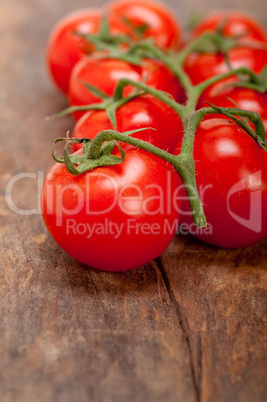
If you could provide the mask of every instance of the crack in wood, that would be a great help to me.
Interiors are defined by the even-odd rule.
[[[166,288],[173,306],[180,326],[186,343],[188,349],[189,359],[192,377],[192,381],[196,398],[196,402],[201,402],[201,395],[200,382],[197,381],[197,375],[196,370],[194,366],[193,356],[191,343],[183,321],[178,301],[176,300],[175,296],[170,287],[170,284],[162,263],[161,257],[155,258],[155,260],[158,267],[160,271]],[[201,359],[202,351],[202,347],[200,347],[200,355],[198,360],[199,364],[200,376],[201,379],[202,363],[201,365],[202,357]],[[201,346],[201,339],[200,344]]]

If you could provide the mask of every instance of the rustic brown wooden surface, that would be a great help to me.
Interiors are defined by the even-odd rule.
[[[75,1],[29,0],[0,0],[1,75],[0,141],[0,241],[0,398],[2,402],[68,401],[147,402],[208,402],[265,401],[266,391],[264,379],[266,364],[264,309],[266,305],[266,269],[267,261],[266,240],[251,249],[229,251],[210,247],[190,237],[176,239],[162,257],[144,267],[132,272],[116,274],[95,271],[79,264],[63,252],[47,234],[39,214],[24,216],[13,213],[7,205],[5,192],[7,184],[13,176],[22,172],[34,173],[47,172],[51,165],[50,148],[54,139],[72,128],[71,118],[45,123],[44,117],[62,108],[66,102],[53,88],[46,74],[44,62],[44,47],[50,29],[60,16],[75,8],[99,4],[82,0]],[[17,182],[13,189],[13,201],[21,208],[38,208],[37,180],[29,178]],[[264,0],[238,2],[215,2],[213,8],[222,6],[243,7],[258,17],[266,19]],[[199,4],[192,0],[183,5],[173,0],[172,4],[183,19],[196,7],[205,12],[210,8],[211,0],[205,0]]]

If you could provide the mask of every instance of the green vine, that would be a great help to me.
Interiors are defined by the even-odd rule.
[[[100,166],[116,165],[122,163],[125,157],[125,152],[119,143],[126,143],[151,153],[163,159],[174,167],[184,184],[192,214],[193,219],[197,227],[203,227],[207,224],[197,189],[195,174],[195,163],[193,157],[193,150],[196,131],[199,124],[206,114],[222,114],[231,119],[249,134],[263,149],[267,151],[266,135],[260,116],[256,113],[235,108],[223,108],[209,104],[209,107],[196,110],[197,102],[203,91],[215,83],[233,76],[238,77],[238,82],[230,85],[237,85],[256,90],[266,92],[267,88],[266,77],[267,67],[259,76],[244,67],[213,77],[195,86],[191,82],[190,78],[183,70],[184,63],[189,54],[194,51],[200,52],[204,49],[211,51],[219,51],[225,53],[238,43],[238,38],[227,39],[223,38],[221,32],[205,33],[187,45],[179,54],[174,56],[172,52],[166,52],[154,46],[152,40],[146,40],[136,43],[121,36],[109,38],[107,22],[103,20],[100,35],[81,35],[103,53],[100,57],[113,57],[135,64],[141,64],[144,58],[154,58],[163,62],[175,75],[186,92],[187,100],[185,105],[179,104],[165,93],[148,86],[143,82],[137,82],[124,78],[119,80],[113,97],[109,97],[87,83],[83,84],[103,102],[92,105],[70,107],[51,117],[60,117],[77,111],[98,110],[105,110],[115,130],[105,130],[99,133],[93,140],[89,139],[61,138],[55,141],[52,151],[52,156],[57,162],[65,164],[69,172],[75,175],[81,174]],[[145,129],[136,130],[123,133],[116,131],[116,111],[125,104],[135,98],[145,94],[149,94],[155,97],[173,109],[181,119],[184,133],[180,155],[173,155],[146,142],[132,137],[134,133]],[[68,155],[68,146],[74,143],[83,144],[83,154]],[[63,157],[56,157],[54,146],[61,141],[66,141]],[[132,95],[124,98],[123,94],[124,88],[130,84],[135,90]],[[120,156],[116,156],[112,152],[115,145],[119,148]],[[127,51],[121,51],[120,43],[128,43]],[[248,123],[246,119],[253,123],[255,130]]]

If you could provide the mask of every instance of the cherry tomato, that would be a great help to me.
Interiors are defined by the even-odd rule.
[[[116,86],[120,78],[127,78],[135,81],[140,82],[146,78],[146,84],[154,88],[170,93],[176,100],[180,99],[184,100],[184,92],[175,76],[159,61],[146,59],[141,66],[132,65],[124,61],[113,59],[98,58],[95,54],[94,56],[86,57],[79,61],[74,68],[71,76],[69,90],[69,103],[76,106],[94,104],[102,101],[97,97],[82,83],[86,82],[96,87],[106,94],[112,96]],[[124,96],[128,95],[132,92],[133,88],[127,85],[124,92]],[[85,113],[83,112],[75,112],[74,116],[77,120]]]
[[[241,128],[235,123],[225,118],[215,117],[211,119],[203,120],[197,130],[195,140],[193,155],[195,162],[197,185],[203,205],[208,224],[207,228],[198,229],[193,225],[189,210],[188,201],[182,195],[181,222],[198,238],[208,243],[221,247],[232,248],[248,246],[256,243],[267,236],[267,152],[262,148]],[[179,155],[182,143],[179,143],[174,153]]]
[[[182,138],[183,129],[181,120],[174,110],[153,96],[147,94],[134,99],[124,105],[116,111],[117,130],[122,133],[136,129],[148,127],[152,127],[154,130],[150,129],[139,132],[132,135],[133,137],[141,139],[169,152],[173,151],[179,139]],[[106,111],[88,111],[76,124],[73,131],[73,137],[82,138],[89,138],[93,139],[100,131],[113,128],[111,123],[107,115]],[[76,151],[81,148],[81,145],[73,144],[73,150]]]
[[[254,19],[250,16],[242,12],[236,11],[230,11],[222,10],[210,14],[199,23],[192,33],[193,36],[199,36],[205,32],[214,32],[221,29],[222,34],[227,37],[231,37],[235,36],[246,40],[249,39],[255,39],[267,43],[267,37],[266,33],[264,29],[258,21]]]
[[[170,9],[164,4],[159,2],[144,0],[121,0],[117,1],[114,1],[107,5],[107,10],[113,14],[117,15],[120,18],[126,33],[131,36],[135,33],[133,28],[143,26],[148,26],[144,31],[144,37],[152,37],[156,45],[162,48],[175,48],[178,46],[181,36],[181,27],[179,22]]]
[[[190,77],[193,84],[195,85],[211,77],[225,73],[230,70],[224,55],[220,53],[201,53],[193,52],[187,57],[184,67],[185,70]],[[258,42],[254,42],[255,47],[252,46],[248,47],[239,47],[233,48],[228,52],[230,66],[233,70],[241,67],[246,67],[250,69],[254,72],[258,73],[267,65],[267,46]]]
[[[236,82],[237,78],[232,78],[220,81],[210,87],[206,90],[204,92],[200,98],[198,104],[198,109],[209,105],[207,105],[206,101],[216,106],[227,107],[233,108],[237,107],[240,109],[256,112],[261,116],[266,133],[267,133],[267,93],[261,93],[253,90],[240,87],[231,86],[231,84]]]
[[[85,9],[76,11],[65,16],[57,23],[50,35],[47,47],[47,62],[50,73],[55,83],[61,91],[67,94],[68,90],[69,80],[71,72],[75,64],[87,53],[93,49],[84,39],[79,36],[74,34],[74,32],[81,32],[85,34],[94,34],[99,31],[101,15],[99,10],[89,9]]]
[[[47,46],[47,63],[50,74],[56,85],[63,93],[68,94],[69,81],[72,69],[77,62],[84,56],[93,52],[94,50],[94,46],[80,36],[74,33],[79,32],[83,34],[96,34],[100,33],[101,21],[104,15],[100,9],[82,9],[71,13],[59,20],[50,34]],[[126,29],[121,23],[121,19],[112,14],[107,17],[108,27],[111,35],[126,35]]]
[[[179,215],[176,204],[168,201],[167,194],[174,194],[178,184],[178,177],[171,165],[156,156],[131,147],[126,153],[125,159],[121,165],[98,168],[78,176],[71,175],[66,169],[64,164],[55,164],[50,171],[44,182],[41,197],[42,212],[44,221],[50,233],[59,246],[78,261],[97,269],[111,271],[122,271],[137,268],[149,262],[161,254],[168,246],[174,237],[177,226]]]

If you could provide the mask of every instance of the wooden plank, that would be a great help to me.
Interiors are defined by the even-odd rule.
[[[1,297],[0,354],[1,401],[71,401],[75,398],[80,401],[137,401],[144,400],[163,401],[195,401],[196,397],[192,379],[187,346],[177,318],[159,270],[155,264],[150,264],[142,269],[126,273],[114,274],[92,270],[82,266],[64,253],[45,233],[39,218],[18,219],[14,216],[9,225],[3,227],[1,233],[2,246],[5,252],[1,259],[0,280]]]
[[[75,8],[88,7],[88,2],[84,0],[57,2],[50,0],[1,0],[0,8],[1,64],[0,84],[1,88],[0,129],[0,306],[0,400],[4,402],[89,401],[125,402],[144,401],[190,402],[195,401],[262,401],[264,394],[264,344],[264,269],[266,265],[266,242],[246,250],[228,251],[208,247],[191,238],[177,239],[161,259],[133,272],[114,274],[95,271],[82,266],[66,255],[47,234],[39,214],[24,216],[12,212],[6,201],[5,188],[14,175],[26,172],[37,176],[17,181],[12,190],[12,199],[18,208],[38,208],[38,194],[37,171],[46,173],[53,162],[50,156],[50,148],[54,139],[65,134],[73,125],[71,118],[46,123],[43,118],[64,107],[66,102],[53,88],[45,71],[44,49],[49,31],[59,17]],[[169,1],[183,18],[195,7],[195,0],[179,4],[173,0]],[[246,7],[260,16],[264,5],[263,0],[257,0]],[[201,5],[203,12],[210,8],[210,0]],[[234,7],[242,7],[243,1],[239,0]],[[95,0],[89,3],[99,7],[99,2]]]
[[[226,250],[208,246],[191,237],[177,237],[168,250],[164,253],[159,262],[164,279],[174,305],[180,317],[180,322],[185,334],[191,354],[196,382],[200,400],[204,402],[221,401],[266,401],[266,385],[265,378],[267,366],[266,353],[266,311],[267,277],[266,273],[267,263],[267,239],[256,246],[244,249]]]

